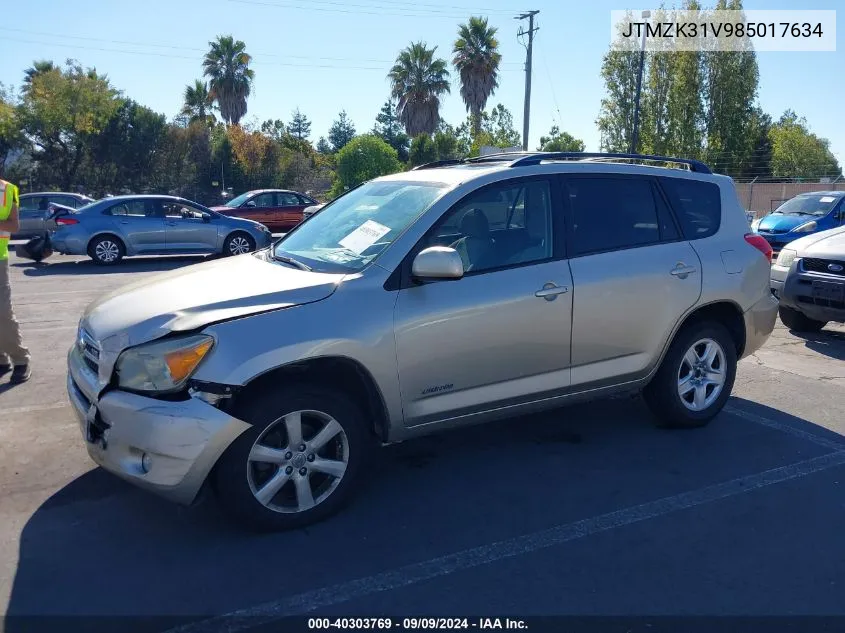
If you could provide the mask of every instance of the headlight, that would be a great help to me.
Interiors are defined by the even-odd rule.
[[[161,393],[175,391],[181,388],[192,374],[213,345],[213,338],[206,335],[194,335],[149,343],[128,349],[120,354],[116,366],[119,386],[130,390]]]
[[[789,249],[784,249],[780,251],[780,252],[776,261],[776,265],[781,267],[790,268],[797,255],[797,251]]]
[[[798,233],[805,232],[809,232],[813,231],[817,229],[817,221],[811,221],[792,229],[792,232]]]
[[[751,230],[754,232],[758,232],[759,226],[761,219],[756,219],[751,222]]]

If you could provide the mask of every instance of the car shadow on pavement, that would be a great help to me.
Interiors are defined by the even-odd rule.
[[[43,262],[37,263],[33,262],[12,264],[13,267],[22,268],[25,276],[36,277],[62,275],[91,275],[116,274],[140,272],[164,272],[216,258],[218,256],[169,256],[167,257],[148,257],[124,260],[115,265],[109,266],[99,266],[89,259],[68,262],[64,261],[55,263]]]
[[[685,432],[660,431],[639,398],[624,397],[443,433],[385,448],[379,453],[359,494],[339,515],[307,528],[276,534],[256,534],[244,531],[223,517],[216,503],[210,499],[189,508],[178,507],[134,488],[98,468],[88,472],[56,492],[33,513],[20,534],[19,556],[4,629],[8,633],[33,631],[32,615],[168,615],[201,619],[449,554],[566,524],[788,465],[833,450],[783,430],[784,426],[840,442],[841,437],[807,421],[738,397],[706,428]],[[668,533],[661,546],[669,558],[691,546],[687,539]],[[170,625],[161,620],[145,630],[164,630]],[[683,512],[712,512],[707,504]],[[782,428],[751,421],[757,415]],[[674,613],[669,595],[664,612]],[[577,540],[571,547],[591,547]]]
[[[806,347],[820,354],[839,360],[845,360],[845,332],[826,329],[824,329],[817,333],[804,333],[792,331],[790,333],[795,336],[804,340]]]

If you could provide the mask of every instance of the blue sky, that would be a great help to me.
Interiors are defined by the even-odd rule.
[[[389,91],[386,75],[398,50],[419,39],[438,46],[438,52],[448,60],[458,24],[471,15],[486,15],[498,29],[503,62],[500,86],[488,105],[501,102],[513,113],[516,126],[521,132],[525,51],[517,39],[518,22],[512,16],[527,9],[538,9],[533,78],[530,148],[535,149],[539,138],[554,123],[585,141],[589,150],[597,150],[599,139],[595,123],[604,88],[599,74],[601,58],[608,48],[611,9],[649,8],[658,2],[626,5],[625,0],[526,0],[526,5],[502,0],[202,0],[105,1],[101,0],[31,0],[4,5],[4,37],[0,39],[0,82],[19,86],[24,69],[35,59],[63,60],[70,56],[107,74],[124,94],[172,118],[179,110],[184,85],[201,76],[201,60],[209,40],[219,34],[231,34],[245,41],[254,61],[256,80],[246,120],[276,118],[288,121],[297,106],[312,119],[312,141],[325,134],[340,109],[345,108],[360,132],[370,129]],[[775,119],[788,107],[806,117],[813,132],[829,139],[840,163],[845,163],[845,51],[840,37],[835,53],[760,53],[760,103]],[[445,99],[442,115],[455,125],[466,116],[454,72],[452,94]],[[795,9],[794,0],[746,0],[745,9]],[[843,9],[843,0],[813,0],[812,9]]]

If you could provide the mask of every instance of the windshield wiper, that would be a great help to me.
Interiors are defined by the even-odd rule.
[[[273,254],[272,257],[275,261],[277,261],[288,264],[305,271],[312,271],[312,268],[305,264],[301,262],[290,257]]]

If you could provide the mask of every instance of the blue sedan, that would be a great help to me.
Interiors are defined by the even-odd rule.
[[[112,196],[56,218],[57,229],[50,235],[54,251],[65,254],[90,256],[98,265],[114,265],[125,256],[167,254],[210,254],[237,255],[268,247],[272,240],[271,233],[265,226],[254,221],[224,216],[194,202],[171,196]]]
[[[780,206],[772,213],[752,223],[752,229],[766,239],[776,252],[790,242],[809,234],[830,229],[845,224],[845,191],[822,191],[802,194],[791,199]]]

